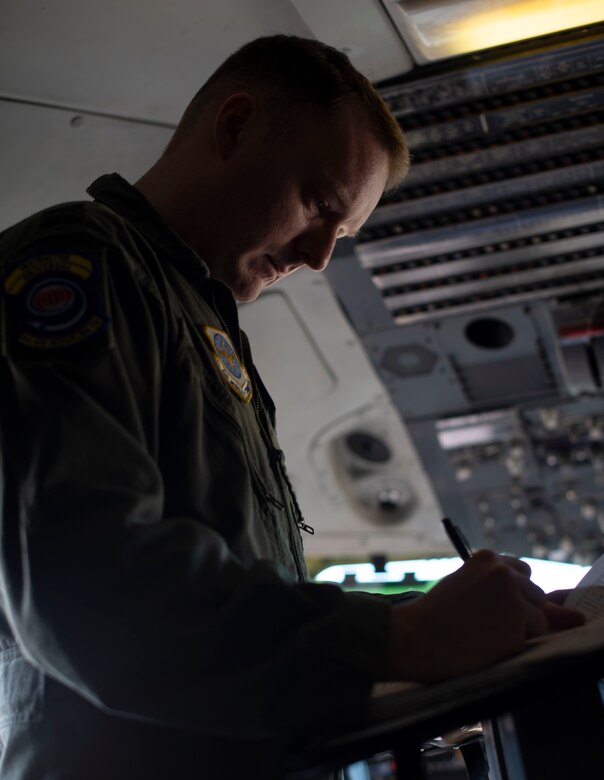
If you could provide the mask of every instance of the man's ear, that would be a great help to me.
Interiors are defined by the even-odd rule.
[[[238,146],[240,146],[243,134],[256,114],[256,103],[254,97],[250,94],[241,92],[230,95],[222,104],[218,110],[215,118],[214,133],[216,148],[220,157],[225,160],[230,158],[235,152]]]

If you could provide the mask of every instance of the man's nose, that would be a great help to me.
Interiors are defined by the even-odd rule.
[[[329,226],[321,226],[321,227],[305,231],[298,239],[296,248],[299,256],[299,260],[312,269],[316,271],[321,271],[325,269],[331,257],[337,237],[336,230]]]

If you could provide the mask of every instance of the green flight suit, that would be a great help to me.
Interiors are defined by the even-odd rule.
[[[2,513],[0,531],[0,779],[5,780],[85,780],[280,777],[284,752],[324,730],[362,717],[387,639],[388,605],[372,599],[354,597],[333,586],[307,583],[299,530],[301,520],[275,436],[272,403],[255,370],[245,337],[239,331],[235,301],[227,287],[209,278],[207,266],[161,219],[140,193],[117,175],[101,177],[89,190],[95,201],[60,205],[34,215],[0,235],[2,302],[0,377],[0,436],[2,471]]]

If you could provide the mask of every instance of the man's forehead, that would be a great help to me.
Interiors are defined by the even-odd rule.
[[[300,111],[297,122],[286,120],[291,131],[282,137],[288,154],[293,161],[303,158],[308,180],[330,188],[330,199],[337,198],[337,207],[348,210],[355,207],[357,201],[364,198],[368,188],[375,189],[375,175],[381,178],[381,172],[390,167],[390,155],[376,137],[363,108],[350,104],[326,108],[311,106]],[[384,185],[388,175],[387,170]]]

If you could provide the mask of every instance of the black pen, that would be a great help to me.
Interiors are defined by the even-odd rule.
[[[462,560],[465,561],[471,557],[472,553],[471,549],[460,528],[456,525],[447,517],[442,519],[442,523],[449,539]]]

